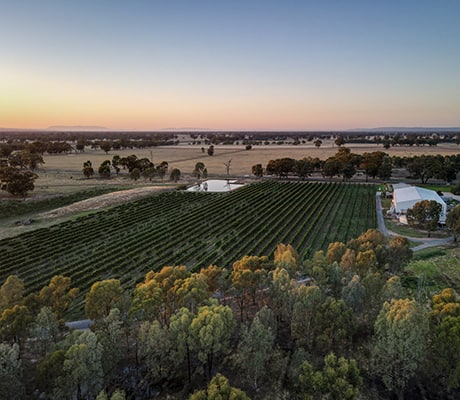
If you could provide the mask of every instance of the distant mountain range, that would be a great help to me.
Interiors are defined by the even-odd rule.
[[[385,133],[392,133],[399,132],[414,133],[421,132],[419,133],[460,132],[460,127],[387,127],[365,128],[358,128],[339,130],[251,130],[225,130],[202,128],[185,127],[154,129],[151,130],[147,129],[138,130],[134,129],[113,129],[101,126],[73,125],[54,125],[44,129],[36,128],[37,129],[14,128],[4,128],[0,127],[0,132],[38,132],[57,131],[78,132],[89,131],[114,132],[118,131],[127,132],[133,132],[137,131],[144,132],[198,132],[202,131],[221,132],[252,132],[257,133],[272,132],[290,132],[307,133],[312,132],[316,133],[351,132],[360,133],[371,132],[376,133],[380,132]]]
[[[55,131],[59,130],[72,131],[110,131],[111,129],[105,127],[99,126],[85,126],[87,125],[79,126],[78,126],[56,125],[52,125],[54,126],[50,126],[45,130]]]
[[[379,127],[375,128],[358,128],[345,130],[348,132],[451,132],[456,131],[454,132],[460,131],[460,127]]]

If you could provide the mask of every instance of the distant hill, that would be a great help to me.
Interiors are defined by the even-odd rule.
[[[358,128],[346,130],[349,132],[456,132],[460,131],[460,127],[379,127],[375,128]]]
[[[49,127],[45,129],[55,131],[59,130],[72,131],[109,131],[110,129],[105,127],[99,126],[74,126],[58,125],[49,126]]]

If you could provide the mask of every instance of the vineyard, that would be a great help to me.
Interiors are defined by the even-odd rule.
[[[328,183],[296,183],[268,181],[250,185],[229,193],[169,192],[156,195],[49,227],[0,241],[0,283],[9,275],[14,273],[25,281],[28,291],[38,290],[47,283],[52,276],[59,274],[70,276],[73,284],[85,293],[93,282],[109,278],[119,278],[126,287],[132,287],[145,276],[146,271],[159,269],[165,265],[185,265],[193,270],[211,264],[227,267],[244,255],[271,255],[278,243],[291,243],[298,252],[302,261],[308,258],[318,249],[326,249],[330,242],[347,240],[376,225],[375,187],[371,185]]]

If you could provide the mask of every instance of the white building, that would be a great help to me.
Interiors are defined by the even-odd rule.
[[[441,204],[442,210],[439,222],[445,225],[447,210],[447,205],[435,191],[414,186],[402,185],[395,185],[392,202],[391,211],[400,217],[401,222],[407,222],[405,215],[408,209],[413,207],[417,202],[424,200],[433,200]]]

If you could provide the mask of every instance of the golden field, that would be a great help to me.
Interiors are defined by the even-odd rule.
[[[137,183],[127,178],[126,171],[122,170],[120,176],[109,179],[98,179],[97,170],[103,160],[111,160],[115,154],[124,157],[134,153],[139,159],[145,157],[152,160],[155,165],[167,160],[170,169],[177,168],[181,170],[183,183],[193,182],[192,172],[197,162],[203,162],[206,166],[210,177],[226,177],[226,168],[224,164],[231,160],[230,176],[235,177],[250,177],[252,166],[259,163],[265,167],[268,161],[272,159],[287,157],[298,159],[309,156],[325,159],[335,154],[339,148],[331,141],[323,140],[322,146],[318,149],[311,143],[296,145],[256,145],[250,150],[246,150],[244,145],[216,145],[214,156],[209,156],[201,151],[201,147],[208,149],[206,145],[181,144],[176,146],[161,146],[145,149],[112,150],[107,154],[100,149],[96,150],[87,147],[83,153],[63,155],[44,155],[44,165],[36,172],[39,176],[36,182],[36,188],[32,195],[59,193],[64,193],[90,186],[108,185],[113,186],[142,186],[153,182],[146,182],[141,178]],[[426,146],[416,147],[395,147],[385,150],[382,145],[357,144],[353,145],[345,145],[354,153],[361,154],[365,152],[384,151],[390,155],[409,156],[428,154],[439,154],[446,155],[460,153],[460,147],[451,143],[430,147]],[[82,171],[83,161],[91,160],[96,175],[90,179],[84,178]],[[164,183],[168,183],[167,175]]]

